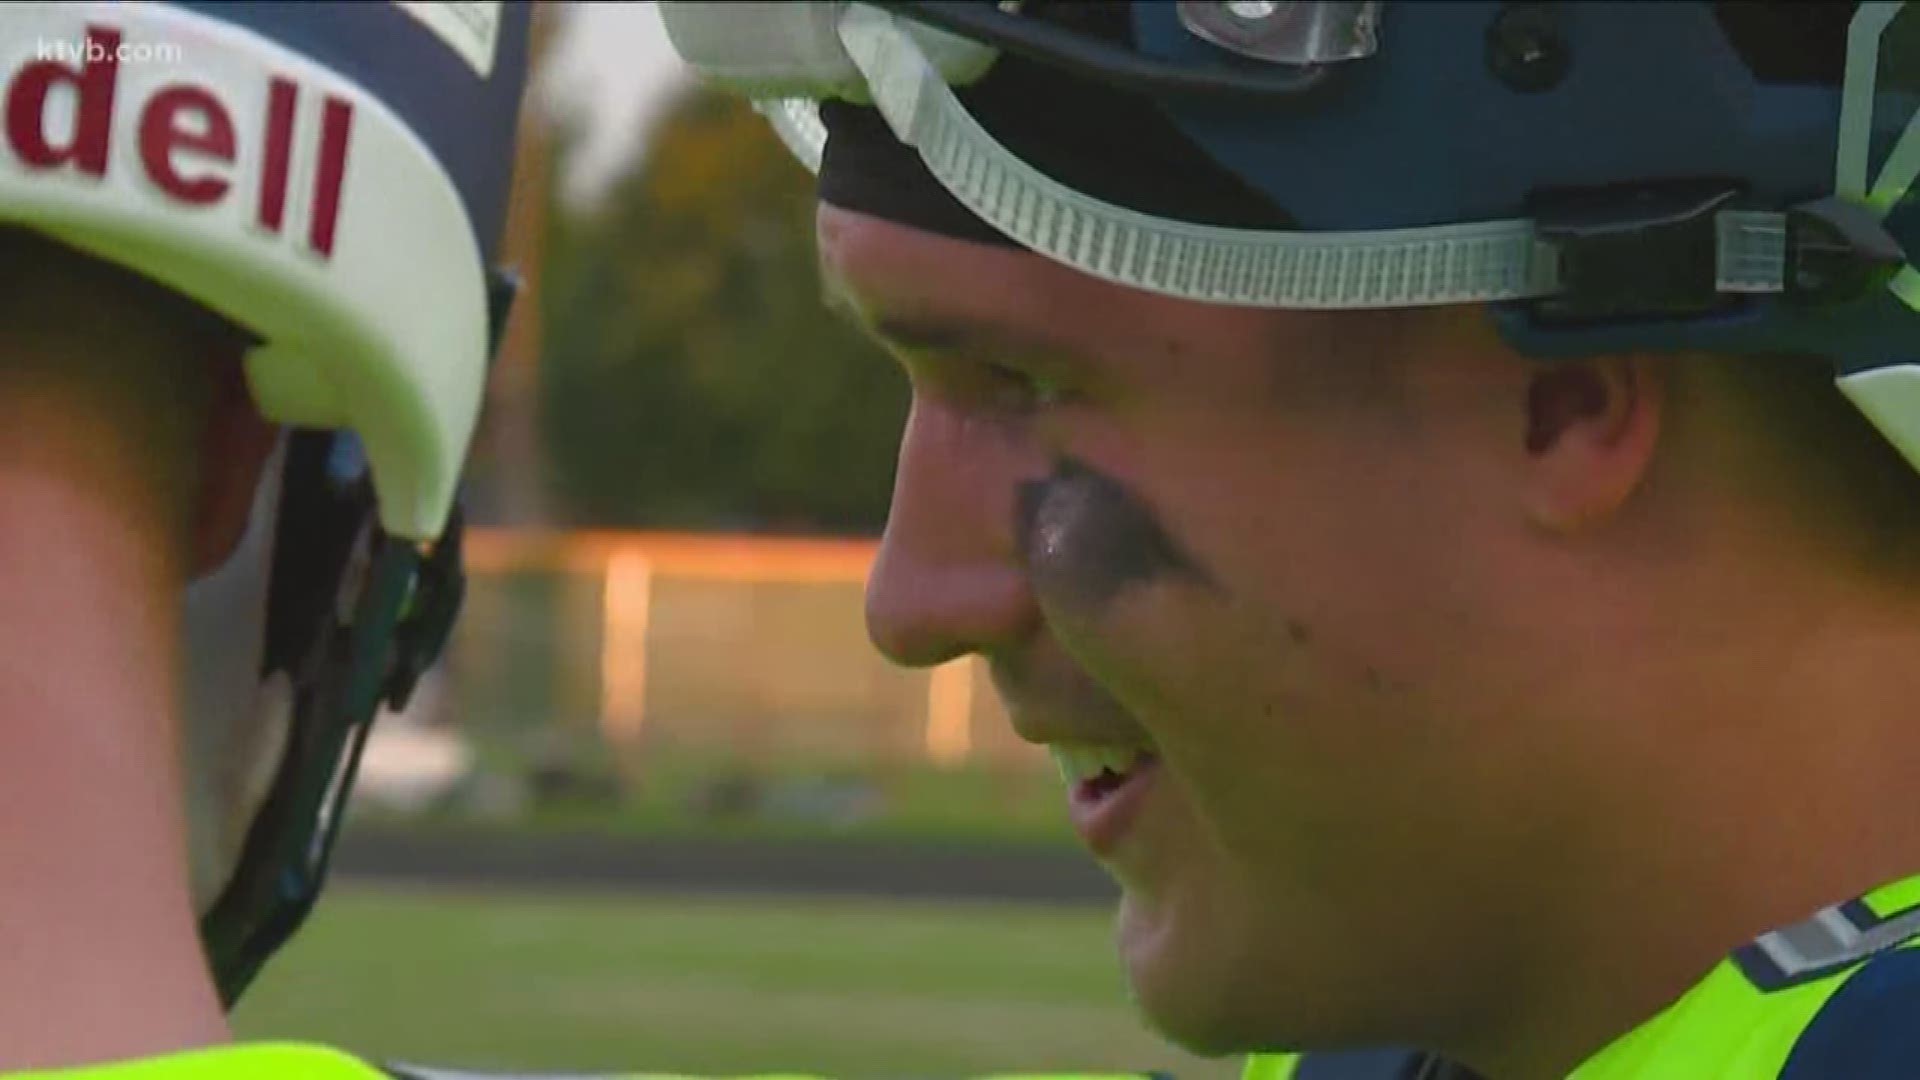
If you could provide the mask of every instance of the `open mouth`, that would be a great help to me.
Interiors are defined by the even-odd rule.
[[[1063,779],[1076,799],[1097,799],[1110,794],[1126,783],[1130,777],[1158,759],[1152,751],[1143,747],[1131,747],[1057,744],[1049,748]]]
[[[1138,805],[1160,760],[1149,747],[1082,744],[1055,744],[1049,748],[1069,791],[1069,800],[1075,827],[1096,854],[1107,854],[1117,845],[1138,809]]]

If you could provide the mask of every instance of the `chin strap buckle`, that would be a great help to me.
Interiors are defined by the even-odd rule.
[[[391,661],[381,694],[386,705],[396,711],[404,709],[420,679],[444,651],[464,600],[465,580],[461,554],[463,526],[461,510],[456,506],[443,535],[419,561],[393,637]]]

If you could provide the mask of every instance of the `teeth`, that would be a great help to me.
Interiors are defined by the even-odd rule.
[[[1070,786],[1097,778],[1104,772],[1123,775],[1131,771],[1149,751],[1141,747],[1123,747],[1108,745],[1074,744],[1054,744],[1049,748],[1063,780]]]

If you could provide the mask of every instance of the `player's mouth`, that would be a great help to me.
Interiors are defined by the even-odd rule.
[[[1134,745],[1071,743],[1054,743],[1049,749],[1068,787],[1071,819],[1078,834],[1097,857],[1109,857],[1123,840],[1137,816],[1159,768],[1159,757],[1151,748]]]

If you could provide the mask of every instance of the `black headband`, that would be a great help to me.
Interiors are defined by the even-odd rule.
[[[1242,228],[1287,229],[1292,219],[1263,195],[1212,160],[1180,132],[1151,100],[1082,80],[1012,55],[1002,55],[984,78],[956,92],[971,115],[1011,151],[1056,181],[1099,199],[1145,213],[1197,223]],[[820,201],[964,240],[1014,245],[1012,241],[957,202],[926,169],[915,150],[899,142],[875,109],[836,101],[823,103],[820,115],[829,132],[820,170]],[[1132,40],[1126,4],[1057,2],[1028,5],[1022,13],[1123,42]]]

